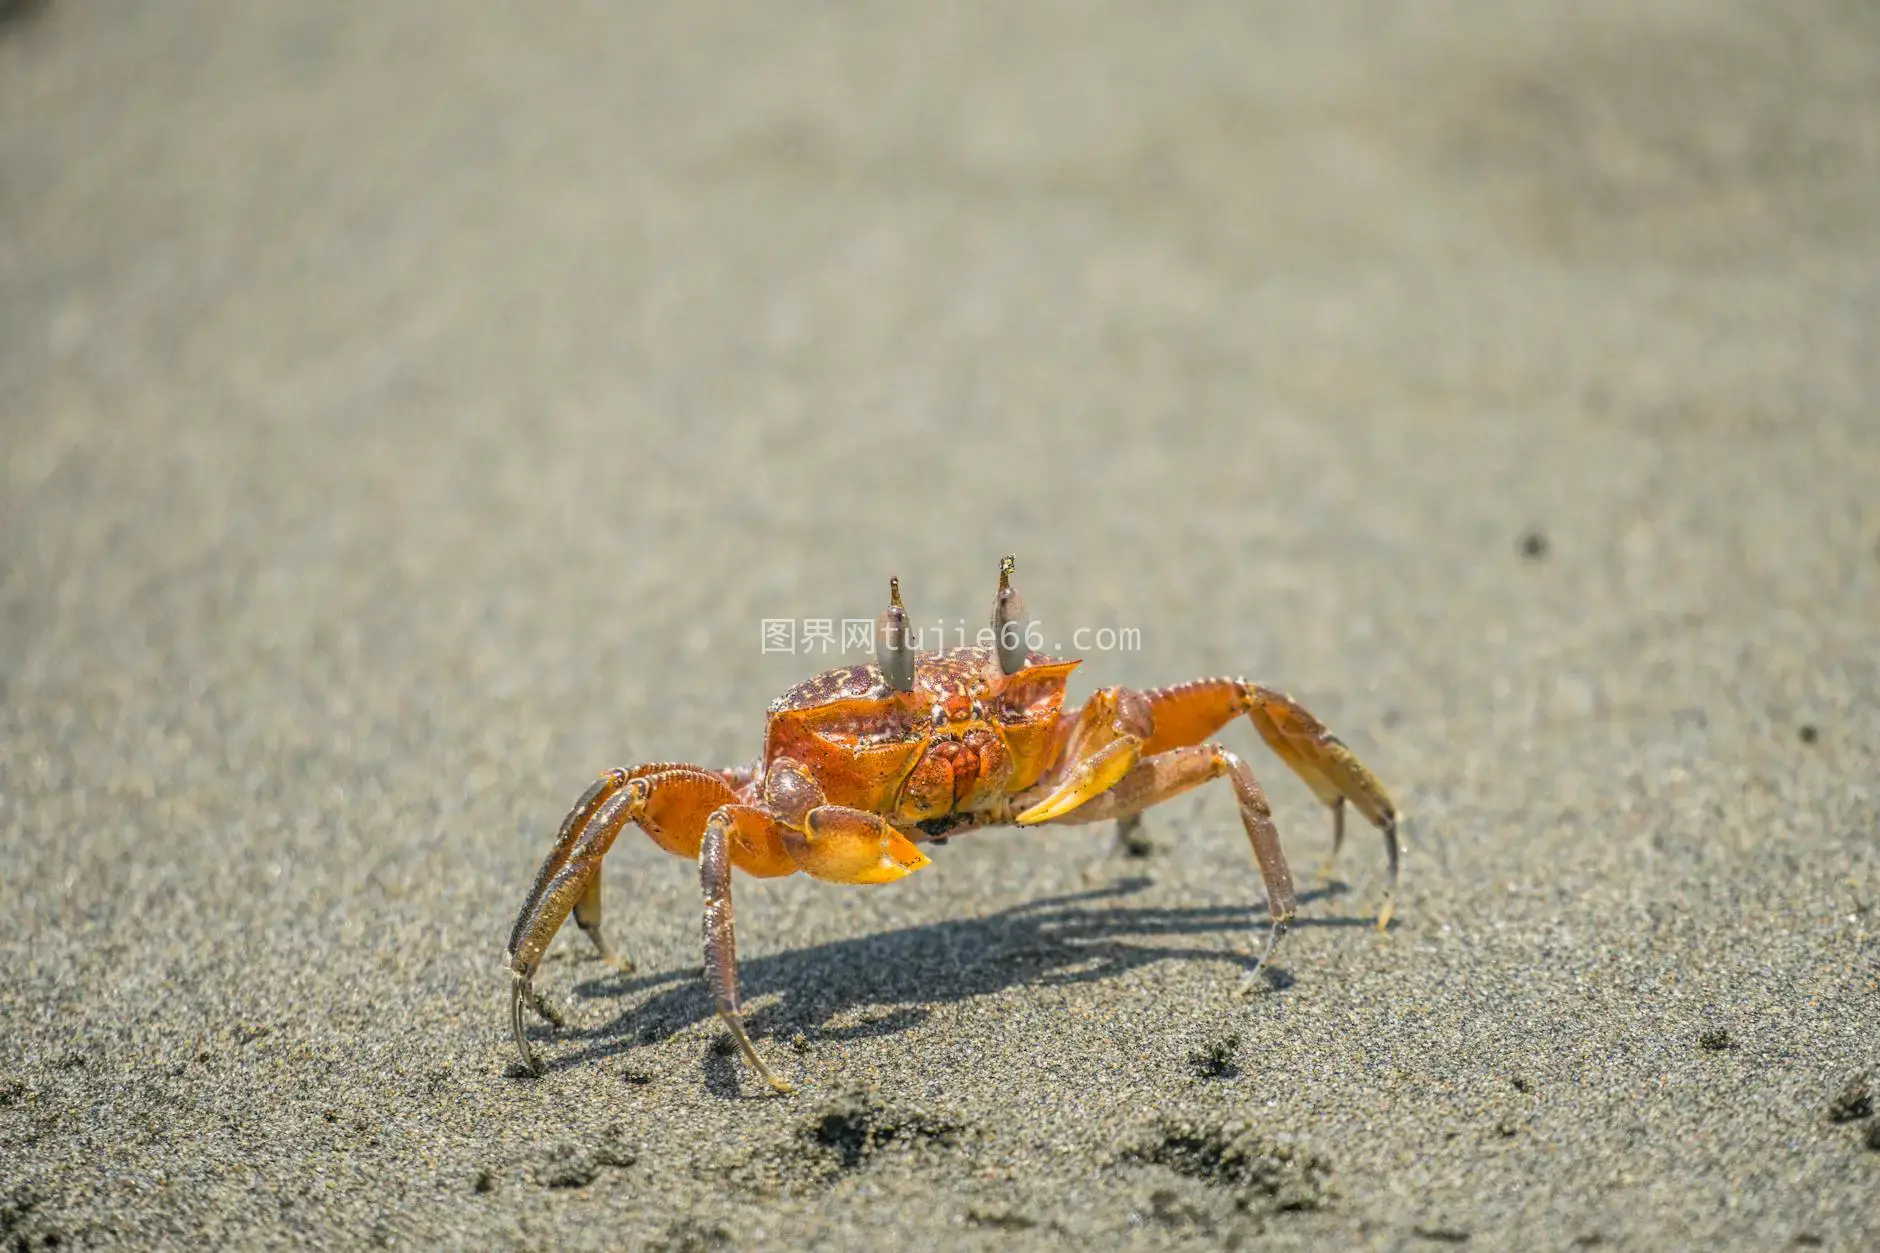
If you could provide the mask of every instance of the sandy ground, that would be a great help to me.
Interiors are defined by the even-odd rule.
[[[1880,1122],[1837,1096],[1861,1070],[1880,1077],[1880,24],[1870,4],[619,6],[54,1],[0,27],[0,1245],[650,1248],[1877,1247]],[[918,621],[979,624],[1005,551],[1048,636],[1133,627],[1140,648],[1090,651],[1072,691],[1240,672],[1292,689],[1374,764],[1413,817],[1400,922],[1372,929],[1384,858],[1364,828],[1257,996],[1236,998],[1263,898],[1225,786],[1156,810],[1136,857],[1106,827],[972,835],[893,888],[739,881],[742,963],[760,1046],[804,1091],[771,1100],[725,1052],[700,981],[695,870],[632,835],[609,858],[608,913],[641,971],[615,976],[564,936],[540,978],[568,1025],[537,1032],[545,1077],[512,1072],[501,948],[556,822],[601,767],[647,760],[749,761],[769,698],[822,662],[760,649],[760,620],[872,617],[898,572]],[[1326,814],[1242,724],[1225,735],[1262,773],[1303,883],[1329,842]]]

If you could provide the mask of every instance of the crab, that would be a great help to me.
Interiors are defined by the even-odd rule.
[[[750,767],[723,769],[667,762],[611,769],[590,786],[568,813],[513,926],[507,950],[511,981],[510,1025],[525,1068],[541,1073],[524,1030],[524,1005],[554,1020],[532,983],[545,951],[571,912],[604,961],[624,971],[634,967],[602,934],[602,862],[621,830],[634,823],[662,849],[699,862],[706,978],[716,1012],[751,1069],[779,1093],[793,1089],[762,1060],[747,1032],[739,999],[733,919],[732,870],[763,879],[801,873],[836,884],[881,884],[897,881],[931,864],[924,850],[983,827],[1117,822],[1125,833],[1144,810],[1214,779],[1228,779],[1266,889],[1269,922],[1262,952],[1241,987],[1253,986],[1296,916],[1293,882],[1264,791],[1242,758],[1209,738],[1240,714],[1333,813],[1332,849],[1320,875],[1329,875],[1342,846],[1348,804],[1383,833],[1389,876],[1376,924],[1388,927],[1399,882],[1398,810],[1375,775],[1311,713],[1283,692],[1238,678],[1210,678],[1144,691],[1117,686],[1098,690],[1074,713],[1063,712],[1067,678],[1081,661],[1058,660],[1027,646],[1032,625],[1011,583],[1015,561],[1002,559],[988,644],[917,652],[897,579],[890,579],[890,606],[878,621],[876,662],[831,669],[792,688],[769,705],[762,757]]]

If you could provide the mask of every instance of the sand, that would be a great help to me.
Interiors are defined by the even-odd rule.
[[[1880,1133],[1848,1084],[1880,1059],[1880,22],[1861,4],[654,6],[57,2],[11,8],[0,30],[0,1237],[6,1247],[1135,1248],[1875,1248],[1880,1238]],[[1005,552],[1052,646],[1133,628],[1139,647],[1087,648],[1072,693],[1236,672],[1291,690],[1372,763],[1411,817],[1404,890],[1389,934],[1371,927],[1384,876],[1380,841],[1358,827],[1330,886],[1311,888],[1330,820],[1245,724],[1223,733],[1264,778],[1304,893],[1300,923],[1256,996],[1238,998],[1264,899],[1224,785],[1154,810],[1137,857],[1107,827],[971,834],[893,887],[738,881],[741,956],[758,1045],[803,1091],[774,1100],[725,1052],[701,982],[695,868],[629,835],[607,862],[609,926],[641,966],[617,976],[565,935],[539,979],[568,1025],[536,1030],[544,1077],[512,1070],[502,946],[561,814],[601,768],[649,760],[750,761],[770,698],[834,658],[762,650],[762,620],[872,618],[897,573],[917,622],[978,627]]]

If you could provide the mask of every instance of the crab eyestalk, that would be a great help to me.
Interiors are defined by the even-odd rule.
[[[879,618],[877,624],[877,649],[879,666],[887,682],[895,691],[910,692],[914,688],[915,650],[909,637],[908,616],[900,596],[898,578],[890,577],[890,606]]]
[[[1028,652],[1026,637],[1029,620],[1024,603],[1011,585],[1011,576],[1015,569],[1015,557],[1008,555],[1001,559],[998,588],[991,623],[994,632],[1002,672],[1009,676],[1025,668]]]

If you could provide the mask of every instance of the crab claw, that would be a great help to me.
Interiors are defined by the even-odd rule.
[[[1110,788],[1136,765],[1140,756],[1141,741],[1131,736],[1113,741],[1074,767],[1051,793],[1012,819],[1019,825],[1033,825],[1064,816]]]
[[[824,881],[855,884],[876,884],[896,881],[929,864],[930,860],[916,845],[876,815],[840,806],[824,805],[811,810],[805,818],[806,833],[786,831],[783,838],[793,860],[805,872]]]

